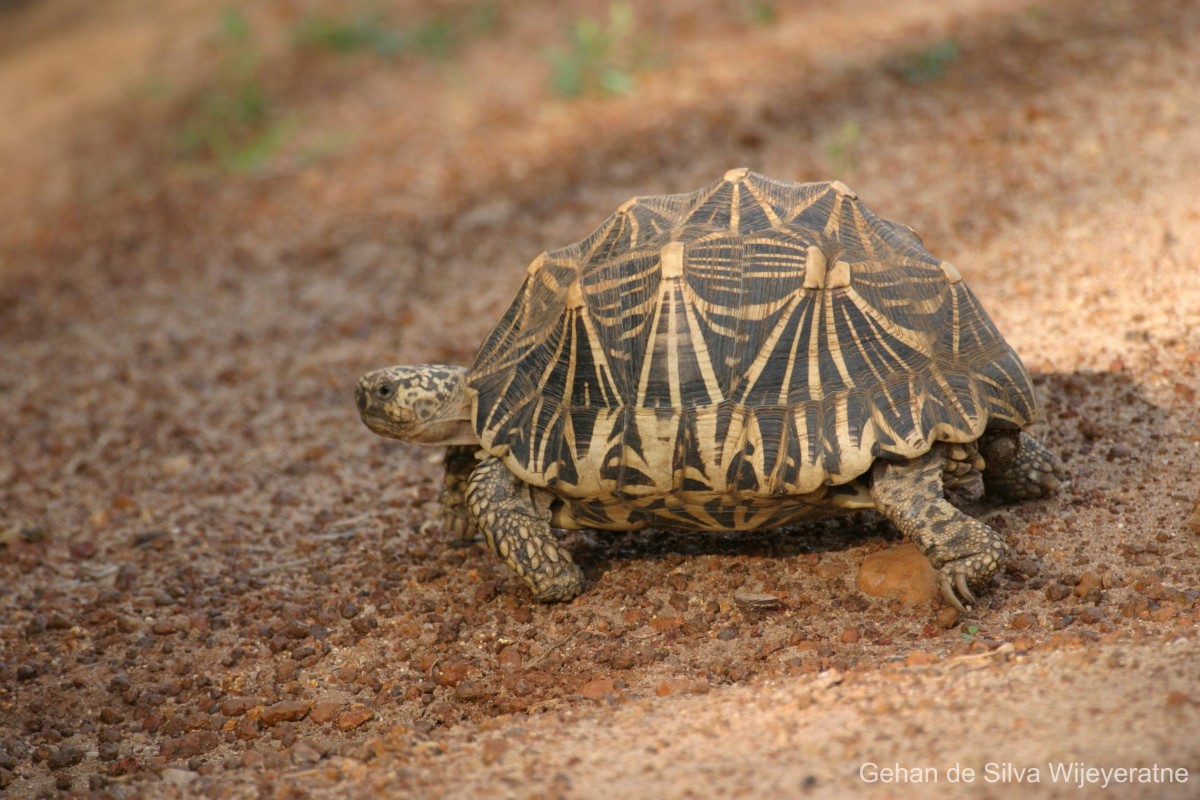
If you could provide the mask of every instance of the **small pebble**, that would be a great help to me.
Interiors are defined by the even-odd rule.
[[[82,762],[85,756],[85,751],[81,746],[69,744],[56,748],[51,748],[46,761],[48,767],[52,770],[66,769]]]
[[[905,666],[922,666],[936,663],[939,659],[938,655],[932,651],[917,650],[909,653],[905,660]]]
[[[1030,629],[1038,626],[1038,619],[1036,615],[1031,612],[1021,612],[1014,616],[1010,623],[1010,627],[1014,629]]]
[[[766,611],[778,609],[784,604],[776,595],[754,592],[737,592],[734,596],[735,604],[743,611]],[[686,599],[683,605],[679,610],[687,610]]]
[[[1098,599],[1103,583],[1101,576],[1091,571],[1084,573],[1078,581],[1074,589],[1075,596],[1082,598],[1091,598]]]
[[[337,716],[335,724],[338,729],[342,731],[349,731],[359,727],[374,717],[373,711],[366,709],[354,709],[345,712]]]
[[[584,685],[580,690],[580,694],[589,699],[598,700],[615,693],[616,689],[613,679],[609,678],[595,678]]]
[[[272,727],[282,722],[289,721],[295,721],[305,718],[311,709],[310,703],[302,701],[283,701],[264,708],[260,718],[261,724],[266,727]]]
[[[943,606],[937,613],[935,620],[938,627],[944,630],[950,629],[957,625],[960,619],[960,612],[956,609],[950,606]]]
[[[321,759],[321,754],[313,745],[306,741],[300,740],[295,743],[290,749],[290,756],[292,763],[298,766],[312,765]]]
[[[342,705],[336,702],[325,702],[314,705],[308,719],[317,724],[322,724],[332,721],[336,716]]]
[[[88,560],[94,557],[98,551],[97,545],[90,539],[71,543],[68,548],[70,556],[76,560]]]

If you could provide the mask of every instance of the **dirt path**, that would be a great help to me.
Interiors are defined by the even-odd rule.
[[[773,22],[753,23],[746,3],[667,3],[639,21],[658,54],[630,96],[565,101],[550,94],[542,52],[588,4],[504,11],[499,22],[463,35],[448,59],[300,56],[288,38],[303,10],[284,0],[246,5],[264,87],[298,128],[255,173],[235,177],[179,157],[170,142],[221,53],[208,5],[173,1],[143,19],[134,2],[86,13],[71,0],[42,0],[0,9],[0,135],[0,791],[17,798],[69,790],[125,796],[625,796],[902,796],[907,788],[863,765],[935,769],[943,796],[1084,796],[1048,765],[1154,769],[1154,785],[1113,777],[1089,797],[1194,796],[1200,775],[1200,414],[1200,93],[1200,9],[1187,2],[1067,2],[1048,7],[1001,2],[778,4]],[[391,362],[468,361],[536,253],[580,238],[629,195],[694,189],[739,164],[795,181],[841,178],[881,215],[913,225],[933,252],[954,262],[1035,375],[1045,416],[1034,431],[1066,460],[1073,482],[1048,502],[969,509],[1006,533],[1020,557],[989,589],[977,619],[867,596],[856,588],[859,564],[899,543],[892,528],[870,514],[761,535],[568,534],[591,588],[572,604],[544,608],[478,544],[452,547],[436,523],[437,455],[373,438],[356,417],[350,391],[359,372]],[[774,592],[784,607],[764,614],[739,609],[738,591]],[[402,2],[399,13],[413,29],[431,12]],[[955,764],[977,771],[975,781],[948,784]],[[1189,782],[1164,784],[1164,770],[1187,770]],[[478,4],[435,4],[456,15]]]

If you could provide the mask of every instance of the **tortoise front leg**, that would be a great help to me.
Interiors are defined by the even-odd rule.
[[[582,592],[585,583],[582,571],[574,563],[568,551],[557,541],[550,528],[551,513],[548,502],[535,502],[534,491],[509,471],[497,457],[489,457],[479,464],[471,475],[466,492],[467,504],[478,528],[493,551],[528,584],[536,599],[543,601],[557,601],[570,600]]]
[[[975,601],[968,584],[980,584],[1000,569],[1009,557],[1012,550],[1000,534],[985,524],[964,514],[944,499],[943,478],[947,457],[945,445],[937,444],[924,456],[896,463],[878,459],[872,470],[872,495],[878,510],[890,519],[925,554],[939,574],[938,584],[944,598],[961,612],[967,611],[959,595],[969,604]]]
[[[466,502],[466,494],[470,476],[479,463],[476,457],[480,447],[473,445],[458,445],[447,447],[444,464],[446,469],[443,488],[440,497],[442,528],[456,540],[468,542],[478,537],[479,533]]]

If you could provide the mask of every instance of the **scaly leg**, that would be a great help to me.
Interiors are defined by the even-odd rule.
[[[442,528],[456,540],[468,542],[478,537],[479,532],[466,502],[466,494],[470,476],[479,463],[475,457],[480,448],[473,445],[455,445],[447,448],[445,459],[446,470],[443,489],[440,497]]]
[[[968,585],[982,583],[1000,569],[1009,557],[1012,550],[1000,534],[985,524],[964,514],[944,499],[943,476],[947,461],[946,446],[939,443],[923,456],[900,462],[877,459],[872,471],[872,494],[878,510],[886,516],[925,554],[939,574],[938,584],[944,598],[963,613],[967,610],[959,596],[969,604],[975,601]]]
[[[986,495],[1005,501],[1036,499],[1049,495],[1066,480],[1066,474],[1060,460],[1041,443],[1023,431],[989,430],[979,438],[979,450],[987,465],[982,472]]]
[[[548,502],[538,503],[530,486],[517,479],[498,458],[490,457],[479,464],[471,475],[466,493],[467,504],[490,548],[529,585],[536,599],[543,601],[560,601],[572,599],[583,591],[584,574],[574,563],[568,551],[557,541],[550,528],[551,513]]]

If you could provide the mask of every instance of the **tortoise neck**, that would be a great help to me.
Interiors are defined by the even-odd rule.
[[[474,429],[472,408],[467,389],[467,368],[453,365],[430,365],[424,368],[426,377],[439,400],[439,408],[424,424],[422,434],[415,440],[422,444],[437,445],[471,445],[479,443]]]

